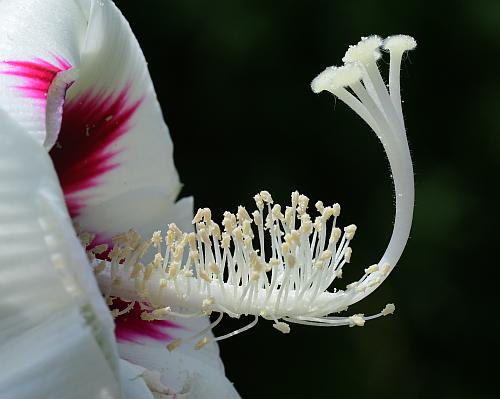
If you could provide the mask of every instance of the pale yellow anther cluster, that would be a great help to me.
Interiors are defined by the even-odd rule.
[[[354,315],[349,317],[350,325],[350,327],[357,326],[364,326],[365,322],[365,319],[363,314],[356,314]]]
[[[343,291],[327,291],[333,281],[342,277],[343,267],[351,261],[352,250],[349,245],[356,232],[356,225],[349,225],[342,230],[336,225],[340,210],[338,203],[327,207],[319,200],[314,206],[319,215],[312,219],[308,212],[309,198],[296,192],[291,194],[291,206],[287,206],[283,215],[281,204],[275,204],[271,195],[265,190],[254,196],[257,209],[250,214],[244,207],[239,206],[236,213],[224,212],[221,227],[213,221],[210,208],[198,209],[193,219],[196,232],[184,233],[174,224],[170,224],[164,238],[158,230],[146,241],[133,231],[115,236],[108,262],[102,261],[96,265],[96,273],[110,276],[109,292],[103,290],[109,298],[128,285],[123,282],[131,281],[134,292],[133,298],[143,307],[142,320],[154,320],[180,314],[171,310],[170,305],[199,308],[192,316],[208,315],[215,312],[233,317],[248,314],[274,320],[274,328],[284,333],[290,332],[289,325],[279,319],[306,324],[329,325],[362,325],[365,319],[359,315],[348,317],[326,317],[330,313],[344,310],[348,304],[336,303],[336,298],[343,298]],[[356,291],[362,289],[365,277],[379,269],[375,264],[365,270],[365,275],[346,289]],[[151,261],[144,265],[142,260],[150,247],[156,252],[148,256]],[[169,345],[171,350],[181,343],[174,342]],[[202,338],[197,347],[204,346]],[[168,303],[165,298],[171,298],[173,303]],[[122,313],[114,311],[115,318]]]
[[[391,303],[389,304],[387,304],[383,310],[381,312],[383,316],[386,316],[394,313],[395,309],[395,305]]]

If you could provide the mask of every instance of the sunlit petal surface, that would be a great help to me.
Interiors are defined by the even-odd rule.
[[[101,298],[84,252],[79,244],[64,204],[64,199],[47,152],[27,132],[0,109],[0,289],[1,293],[0,320],[0,397],[9,399],[43,397],[74,398],[119,398],[119,390],[117,381],[118,369],[115,344],[112,335],[113,327],[111,318]]]

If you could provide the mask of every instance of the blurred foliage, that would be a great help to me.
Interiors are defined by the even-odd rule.
[[[318,328],[292,325],[291,335],[283,336],[264,320],[250,332],[220,343],[227,374],[245,398],[353,397],[416,398],[495,398],[494,350],[498,334],[494,312],[498,262],[492,255],[496,246],[498,187],[500,167],[500,104],[498,62],[500,51],[500,1],[493,0],[421,2],[417,0],[301,1],[230,1],[150,0],[142,2],[117,1],[143,47],[174,143],[176,164],[185,186],[182,195],[194,195],[196,206],[210,206],[216,216],[241,204],[253,209],[252,196],[261,189],[269,189],[277,201],[288,203],[290,192],[296,189],[316,200],[343,205],[342,224],[356,223],[359,227],[348,277],[358,276],[362,269],[378,260],[388,242],[393,222],[393,192],[384,154],[375,136],[346,106],[326,94],[314,95],[309,88],[309,81],[326,66],[339,63],[348,44],[356,43],[362,35],[404,33],[415,36],[419,47],[405,60],[401,74],[405,116],[414,160],[417,197],[413,233],[400,264],[383,286],[351,311],[369,314],[378,311],[388,302],[396,302],[396,315],[368,323],[364,328]],[[246,323],[246,319],[224,323],[216,330],[218,334]]]

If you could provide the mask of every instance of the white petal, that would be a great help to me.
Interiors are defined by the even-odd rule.
[[[154,399],[153,395],[147,386],[142,376],[146,370],[142,367],[137,366],[125,360],[120,360],[120,364],[122,387],[124,399]]]
[[[78,4],[73,1],[49,0],[1,0],[0,8],[0,108],[4,109],[38,141],[42,144],[46,138],[46,119],[45,110],[47,103],[47,92],[56,71],[78,66],[81,48],[84,40],[87,21]],[[60,91],[52,101],[56,104],[63,104]]]
[[[186,393],[190,399],[229,399],[240,397],[233,385],[225,376],[223,366],[219,356],[218,344],[212,341],[198,351],[194,347],[196,340],[184,343],[170,353],[162,343],[152,340],[141,344],[130,342],[119,342],[120,356],[136,364],[161,373],[161,382],[169,389],[177,393]],[[180,319],[172,318],[171,320],[182,325],[184,329],[175,329],[169,330],[169,334],[176,338],[184,338],[192,336],[208,325],[207,318],[195,319]],[[205,336],[212,338],[212,334],[208,332]]]
[[[61,133],[58,144],[51,152],[73,215],[84,229],[101,234],[109,232],[118,233],[124,230],[120,223],[129,227],[140,229],[137,220],[144,209],[146,216],[142,224],[150,225],[152,231],[154,220],[149,215],[164,219],[161,223],[177,221],[169,217],[175,212],[172,208],[181,187],[173,161],[173,146],[159,106],[143,54],[128,24],[118,9],[109,1],[82,1],[82,8],[89,4],[89,24],[84,47],[81,51],[81,63],[79,67],[79,78],[68,91]],[[101,215],[108,212],[115,215],[119,212],[120,218],[102,220]],[[69,153],[77,156],[64,156]],[[85,161],[85,168],[80,167]]]
[[[143,54],[127,22],[110,0],[1,0],[0,9],[0,108],[4,109],[37,139],[49,148],[59,139],[52,151],[52,156],[73,216],[77,216],[84,229],[98,232],[111,229],[116,233],[117,229],[89,219],[88,207],[112,207],[131,191],[143,202],[144,208],[149,206],[149,193],[154,192],[155,200],[163,201],[163,208],[169,208],[173,205],[180,189],[180,183],[173,161],[171,140],[160,109]],[[122,215],[122,220],[126,221],[130,211]],[[164,209],[163,218],[173,211]],[[62,117],[62,133],[57,136]]]
[[[123,194],[116,198],[97,205],[86,208],[82,216],[85,221],[85,225],[93,231],[93,226],[99,226],[96,230],[104,237],[111,237],[118,233],[128,231],[131,227],[146,239],[151,237],[153,232],[159,230],[165,231],[168,224],[174,222],[184,231],[192,231],[193,203],[193,197],[184,198],[174,204],[167,200],[156,190],[152,188],[138,190]],[[144,262],[148,262],[147,258]]]
[[[19,397],[34,397],[32,389],[44,390],[61,383],[61,397],[96,397],[93,392],[109,392],[110,397],[116,397],[118,384],[114,374],[118,372],[116,350],[113,338],[113,324],[108,311],[100,295],[83,250],[76,237],[64,204],[64,200],[46,150],[0,109],[0,293],[0,340],[1,376],[0,391],[5,390],[11,394],[2,397],[17,397],[16,384],[30,381],[34,384],[20,387]],[[66,385],[76,379],[81,379],[81,394],[72,396]],[[78,363],[78,367],[68,367],[74,363]],[[88,374],[82,372],[88,367]],[[37,371],[40,378],[34,378]]]
[[[28,330],[0,346],[0,355],[2,359],[0,366],[0,397],[12,399],[53,398],[72,399],[116,399],[120,398],[120,389],[115,377],[94,337],[92,330],[78,308],[67,307],[56,312],[35,327]]]
[[[213,333],[207,329],[209,322],[207,317],[199,317],[187,318],[171,317],[166,320],[149,322],[141,320],[140,315],[142,311],[137,304],[132,310],[116,319],[117,336],[120,356],[134,364],[146,368],[151,375],[157,374],[156,383],[147,382],[154,392],[167,393],[183,393],[194,394],[199,387],[203,386],[206,393],[212,395],[207,397],[239,397],[232,385],[224,376],[224,368],[219,356],[219,351],[217,343],[213,341]],[[206,337],[210,340],[203,348],[196,350],[195,345],[202,337]],[[171,352],[167,348],[167,344],[179,339],[183,340],[180,345]],[[116,304],[121,311],[128,304],[124,303]],[[184,309],[184,313],[193,313],[196,311]]]
[[[31,53],[47,62],[47,54],[64,57],[78,74],[72,75],[76,80],[66,94],[61,133],[51,152],[70,210],[85,230],[97,233],[104,237],[133,228],[146,235],[170,222],[175,222],[184,229],[188,228],[192,213],[192,199],[186,199],[174,205],[180,186],[172,156],[172,144],[160,110],[143,55],[126,21],[113,4],[107,0],[80,0],[78,11],[65,0],[38,1],[34,0],[15,0],[15,4],[38,10],[35,14],[16,14],[13,10],[13,0],[3,2],[6,18],[10,32],[15,37],[25,33],[14,29],[20,20],[44,16],[55,33],[52,38],[45,37],[42,46],[33,34],[33,45],[21,54],[13,53],[13,56],[32,57]],[[193,392],[207,382],[207,392],[219,393],[228,392],[231,397],[237,397],[236,391],[225,379],[217,351],[206,348],[205,352],[177,350],[177,354],[172,358],[160,356],[157,363],[167,364],[171,371],[168,384],[186,383],[186,369],[190,377]],[[39,141],[49,145],[53,142],[53,132],[58,123],[62,104],[60,100],[47,103],[46,133],[35,135]],[[66,88],[55,85],[64,82],[61,71],[55,78],[61,81],[53,81],[47,94],[63,92]],[[0,104],[33,133],[37,130],[17,114],[13,108]],[[0,87],[6,87],[13,75],[5,75],[0,82]],[[34,23],[34,33],[41,25]],[[67,38],[69,43],[57,44]],[[48,50],[39,47],[56,46]],[[207,319],[198,322],[206,325]],[[221,387],[217,387],[217,382],[221,380]],[[60,24],[60,19],[69,23]],[[85,30],[82,34],[82,20]]]
[[[240,397],[235,389],[222,372],[209,367],[195,354],[192,358],[189,354],[175,351],[163,355],[163,359],[159,357],[158,350],[151,347],[142,348],[138,346],[131,345],[127,348],[121,349],[123,356],[128,356],[138,358],[143,358],[142,363],[147,364],[148,368],[163,371],[162,376],[162,381],[166,386],[175,391],[187,394],[188,397],[194,399],[232,399]]]
[[[133,228],[144,236],[148,236],[155,230],[165,227],[167,223],[174,222],[187,231],[191,229],[192,199],[184,199],[173,205],[181,186],[173,162],[171,141],[158,104],[142,52],[124,18],[111,2],[93,2],[90,12],[86,47],[82,54],[79,80],[73,85],[68,93],[68,104],[79,102],[83,93],[104,93],[104,97],[110,93],[126,93],[126,106],[131,107],[141,101],[132,116],[126,132],[113,143],[113,149],[122,150],[111,160],[119,165],[101,175],[95,186],[67,195],[83,204],[76,218],[83,228],[105,237]],[[232,385],[225,378],[216,343],[212,343],[199,352],[193,349],[193,343],[177,349],[172,356],[166,349],[164,343],[152,341],[146,344],[124,343],[119,345],[120,351],[127,349],[127,359],[150,370],[161,372],[165,386],[178,392],[189,382],[192,386],[189,391],[195,396],[202,386],[204,397],[239,397]],[[208,318],[177,321],[186,328],[169,330],[169,334],[177,337],[195,334],[208,325]],[[60,137],[63,152],[65,147],[64,137]],[[111,123],[116,116],[112,114],[107,115]],[[91,141],[93,132],[91,128],[87,133]],[[52,154],[56,154],[58,149],[54,148]]]

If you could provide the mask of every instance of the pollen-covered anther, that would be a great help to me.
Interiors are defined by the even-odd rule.
[[[281,261],[275,258],[271,258],[268,263],[270,268],[268,271],[269,271],[273,268],[278,266],[281,265]]]
[[[341,229],[337,227],[333,229],[332,230],[330,239],[330,243],[335,244],[333,243],[337,243],[340,238],[342,234]]]
[[[169,231],[173,231],[176,237],[180,237],[184,234],[183,233],[175,223],[170,223],[168,226]]]
[[[279,204],[275,204],[272,209],[272,214],[273,220],[276,220],[283,221],[285,218],[281,211],[281,207]]]
[[[220,274],[220,269],[216,263],[215,262],[211,262],[209,265],[209,271],[217,275]]]
[[[350,327],[357,326],[364,326],[365,322],[365,319],[363,314],[356,314],[349,317],[350,325]]]
[[[379,265],[375,264],[369,267],[364,270],[365,274],[371,274],[379,270],[378,266]]]
[[[196,233],[184,233],[173,225],[169,226],[164,248],[160,249],[160,234],[155,232],[153,240],[142,241],[138,235],[129,232],[116,238],[112,252],[113,260],[98,268],[103,269],[97,278],[113,296],[128,297],[145,305],[140,318],[149,321],[174,315],[167,306],[198,309],[190,318],[215,312],[236,317],[252,314],[256,319],[247,326],[215,339],[220,340],[246,330],[255,325],[260,314],[275,322],[273,327],[286,334],[289,330],[287,322],[318,325],[358,325],[367,318],[358,315],[340,318],[329,316],[348,306],[359,290],[365,290],[380,280],[382,275],[371,276],[376,270],[375,266],[369,266],[361,280],[347,286],[347,291],[329,289],[335,279],[342,277],[343,266],[351,261],[352,250],[350,244],[356,230],[355,225],[348,225],[343,231],[336,225],[340,210],[340,205],[325,206],[320,200],[314,204],[319,215],[312,220],[308,212],[309,198],[296,192],[292,193],[292,205],[285,208],[284,216],[280,204],[273,204],[271,195],[263,190],[256,197],[257,210],[249,214],[245,208],[239,207],[237,213],[224,212],[222,234],[211,219],[211,212],[202,207],[194,217]],[[138,257],[145,243],[157,248],[152,262],[143,267]],[[115,276],[123,280],[121,287],[108,286]],[[220,232],[220,240],[212,232]]]
[[[204,270],[200,270],[199,273],[199,277],[207,282],[210,282],[211,280],[209,274]]]
[[[221,238],[221,232],[220,228],[218,224],[212,221],[209,225],[209,233],[218,240],[222,239]]]
[[[182,344],[182,340],[180,339],[176,339],[167,344],[166,347],[170,353],[171,352],[177,348]]]
[[[202,212],[203,212],[203,218],[206,223],[208,223],[210,222],[212,217],[211,214],[211,210],[208,208],[204,208]]]
[[[151,312],[151,318],[152,316],[155,320],[159,320],[167,316],[171,313],[171,308],[169,307],[164,307],[166,308],[161,308],[153,310],[152,314]]]
[[[298,211],[299,215],[303,215],[306,214],[309,202],[309,198],[307,196],[303,195],[299,195],[298,200],[298,204],[297,213]]]
[[[86,232],[81,232],[78,236],[83,247],[85,248],[89,246],[92,243],[95,238],[95,234],[90,233]]]
[[[196,234],[192,232],[187,234],[187,241],[191,250],[196,250]]]
[[[153,244],[155,248],[160,248],[161,246],[162,240],[161,231],[155,231],[151,239],[151,243]]]
[[[205,345],[209,343],[209,339],[207,337],[203,337],[202,339],[195,343],[195,349],[198,350],[202,349]]]
[[[180,264],[178,262],[174,262],[169,265],[167,275],[169,280],[172,280],[176,278],[180,268]],[[166,285],[166,279],[162,279],[164,282],[165,280],[165,287]],[[160,287],[162,287],[161,284]]]
[[[331,250],[326,250],[321,253],[320,258],[321,261],[327,261],[332,258],[333,254]]]
[[[253,240],[254,236],[251,225],[251,220],[244,220],[242,226],[242,232],[243,234]]]
[[[209,315],[211,314],[213,310],[213,306],[215,302],[214,298],[212,297],[211,297],[204,299],[202,302],[202,309],[205,314]]]
[[[395,305],[392,303],[388,303],[381,312],[382,316],[386,316],[394,313],[395,309]]]
[[[350,263],[351,258],[352,254],[352,248],[348,247],[345,250],[344,255],[344,259],[346,263]]]
[[[190,250],[188,256],[188,260],[192,263],[197,262],[199,259],[199,252],[196,250]]]
[[[154,257],[154,259],[152,263],[155,268],[160,268],[162,266],[163,262],[163,258],[161,254],[160,253],[156,253]]]
[[[152,312],[143,311],[140,316],[142,320],[147,321],[154,321],[155,319],[155,318]]]
[[[207,245],[211,245],[211,242],[208,230],[200,224],[198,224],[198,235],[201,241],[202,242]]]
[[[289,234],[285,235],[285,240],[290,246],[294,247],[298,245],[300,240],[300,232],[296,230],[292,230]]]
[[[324,261],[317,261],[314,263],[314,267],[317,269],[322,269],[324,267],[325,263]]]
[[[99,244],[92,248],[91,251],[92,253],[98,255],[102,254],[109,249],[107,244]]]
[[[192,224],[196,224],[202,221],[204,214],[204,209],[199,208],[192,221]]]
[[[220,244],[222,249],[227,249],[230,247],[231,237],[228,233],[222,233],[221,238],[221,244]]]
[[[243,223],[245,221],[250,221],[252,220],[245,207],[241,206],[238,207],[237,216],[237,220],[241,223]]]
[[[310,221],[303,221],[299,229],[299,233],[308,236],[313,232],[313,223]]]
[[[257,194],[253,197],[257,207],[260,211],[262,211],[264,207],[264,203],[262,198],[260,194]]]
[[[323,209],[321,212],[321,216],[323,221],[326,222],[333,216],[335,216],[335,213],[332,207],[329,206],[324,208]]]
[[[267,191],[264,190],[259,193],[261,198],[264,203],[267,203],[271,205],[273,204],[273,200],[271,194]]]
[[[284,221],[287,226],[291,225],[291,222],[294,217],[295,208],[293,208],[289,206],[288,206],[285,208]]]
[[[357,226],[353,224],[350,225],[344,228],[345,236],[346,234],[346,239],[351,240],[354,238],[355,233],[357,229]]]
[[[384,276],[389,274],[389,273],[391,269],[391,267],[389,263],[384,263],[381,268],[381,272]]]
[[[284,334],[286,334],[290,333],[290,327],[287,323],[283,322],[278,322],[274,324],[273,323],[273,327]]]
[[[320,233],[322,229],[322,223],[323,221],[321,217],[316,217],[313,225],[316,232]]]

